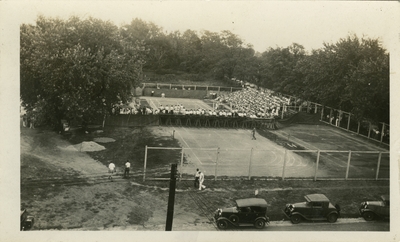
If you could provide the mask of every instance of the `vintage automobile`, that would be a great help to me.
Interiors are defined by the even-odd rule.
[[[388,219],[390,218],[390,197],[386,195],[382,195],[384,196],[381,196],[381,201],[366,201],[362,202],[359,209],[359,213],[363,216],[366,221],[371,221],[377,218],[381,218]]]
[[[297,203],[291,204],[287,204],[284,213],[292,222],[294,224],[298,224],[303,220],[320,221],[327,220],[332,223],[336,222],[338,217],[340,216],[340,208],[337,204],[333,206],[325,195],[321,194],[311,194],[305,196],[306,202]]]
[[[20,215],[20,229],[21,231],[30,230],[32,227],[34,223],[34,217],[29,215],[26,209],[22,209]]]
[[[253,226],[258,229],[262,229],[266,226],[264,225],[269,223],[269,219],[267,216],[267,203],[264,199],[258,198],[249,198],[245,199],[240,199],[236,200],[236,206],[228,208],[217,209],[215,213],[214,218],[219,229],[224,230],[231,226],[237,227],[238,226]]]

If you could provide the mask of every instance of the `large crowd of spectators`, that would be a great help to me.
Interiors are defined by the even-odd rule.
[[[137,103],[130,105],[132,106],[122,105],[116,106],[112,109],[113,114],[128,114],[155,115],[159,114],[182,115],[193,115],[227,117],[267,118],[273,118],[279,115],[279,111],[285,111],[286,106],[289,102],[288,98],[276,96],[272,92],[259,90],[253,88],[250,88],[226,94],[221,94],[214,99],[215,103],[214,107],[209,109],[200,108],[192,109],[187,109],[181,104],[160,106],[155,108],[148,106],[141,106]]]
[[[242,113],[246,114],[246,116],[254,118],[271,118],[279,116],[279,112],[283,111],[285,112],[290,100],[285,97],[275,95],[271,92],[267,90],[258,90],[254,88],[248,88],[240,91],[224,94],[218,97],[217,100],[223,103],[229,104],[234,112]]]

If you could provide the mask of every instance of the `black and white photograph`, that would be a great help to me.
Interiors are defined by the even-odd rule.
[[[0,241],[334,241],[400,241],[399,137],[398,133],[400,45],[400,5],[397,1],[45,1],[1,1],[0,6],[0,85],[1,124]]]

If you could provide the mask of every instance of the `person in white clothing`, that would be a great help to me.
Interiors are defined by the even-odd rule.
[[[108,178],[109,179],[112,181],[113,181],[112,176],[115,171],[115,164],[111,162],[110,162],[108,166],[108,171],[110,174]]]
[[[128,159],[125,164],[124,177],[124,178],[128,178],[129,177],[129,173],[131,164],[130,163]]]
[[[199,190],[205,189],[207,187],[203,185],[204,179],[204,173],[200,171],[199,172]]]

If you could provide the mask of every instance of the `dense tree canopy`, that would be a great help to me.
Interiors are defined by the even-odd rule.
[[[34,25],[22,24],[21,29],[21,98],[25,107],[41,110],[42,119],[47,122],[56,122],[62,118],[74,119],[94,116],[109,111],[114,104],[128,101],[131,96],[131,88],[138,85],[142,79],[142,70],[157,72],[180,73],[188,73],[194,76],[200,75],[222,80],[229,80],[234,77],[279,92],[353,113],[357,119],[367,118],[373,121],[389,122],[389,55],[377,39],[362,38],[352,35],[341,39],[336,43],[324,43],[324,47],[307,53],[302,45],[295,43],[287,47],[268,48],[265,52],[256,54],[252,46],[230,31],[213,32],[205,30],[199,33],[193,30],[166,32],[156,24],[138,19],[134,19],[128,24],[118,27],[109,22],[92,18],[82,19],[73,16],[69,20],[49,19],[40,16]]]
[[[21,25],[21,49],[20,53],[21,69],[21,98],[25,107],[29,110],[35,108],[39,121],[48,122],[55,124],[61,119],[90,119],[111,109],[114,104],[127,101],[130,97],[131,88],[138,83],[141,67],[144,63],[143,59],[146,49],[138,42],[129,42],[121,38],[118,28],[111,23],[91,18],[84,20],[74,17],[65,21],[58,19],[47,19],[39,16],[35,25]]]

